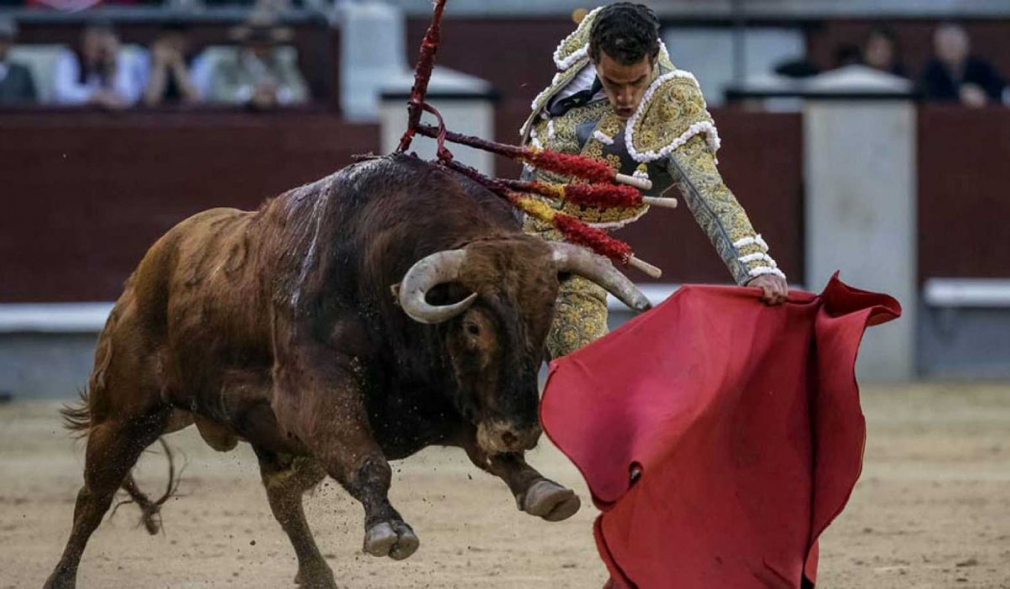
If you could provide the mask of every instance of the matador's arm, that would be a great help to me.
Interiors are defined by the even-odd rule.
[[[716,165],[715,152],[721,142],[697,81],[689,72],[675,70],[658,77],[643,98],[643,105],[627,124],[626,144],[632,157],[640,163],[664,164],[694,216],[727,266],[737,284],[743,285],[760,276],[771,275],[786,278],[768,252],[768,246],[755,230],[743,209],[723,181]]]
[[[699,134],[694,136],[667,156],[668,171],[683,196],[696,220],[706,233],[738,285],[744,285],[758,276],[772,274],[786,278],[770,255],[768,245],[754,229],[745,211],[723,181],[716,165],[715,157],[705,137]]]

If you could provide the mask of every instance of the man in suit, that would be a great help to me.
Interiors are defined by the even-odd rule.
[[[17,35],[17,24],[12,20],[0,18],[0,106],[34,104],[37,98],[36,87],[30,71],[26,66],[11,62],[9,58],[10,48],[14,45]]]

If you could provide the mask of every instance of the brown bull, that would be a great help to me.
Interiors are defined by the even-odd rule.
[[[539,436],[537,378],[561,274],[576,273],[602,285],[631,306],[643,310],[648,302],[609,262],[576,247],[553,245],[523,234],[509,206],[482,188],[413,157],[392,156],[360,164],[278,197],[252,213],[229,209],[208,210],[177,225],[152,247],[126,285],[100,337],[85,406],[67,411],[70,424],[88,435],[84,484],[77,498],[72,531],[63,556],[44,586],[50,589],[74,587],[81,554],[121,485],[136,494],[129,472],[141,453],[162,435],[194,424],[214,449],[229,451],[241,440],[251,444],[258,458],[271,509],[293,544],[300,565],[296,582],[305,587],[334,588],[334,577],[313,540],[302,509],[302,494],[329,475],[362,504],[365,512],[365,552],[402,560],[419,548],[418,538],[388,501],[391,473],[387,460],[404,458],[431,444],[461,446],[476,465],[504,479],[523,510],[551,521],[571,516],[580,506],[574,493],[546,479],[523,461],[523,452],[535,445]]]

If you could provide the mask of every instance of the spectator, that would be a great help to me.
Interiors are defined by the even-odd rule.
[[[28,7],[51,9],[63,12],[72,13],[94,8],[101,6],[122,5],[127,5],[147,3],[155,3],[148,0],[26,0],[25,3]]]
[[[237,30],[233,36],[243,45],[236,54],[217,63],[211,81],[210,98],[217,102],[247,105],[257,109],[269,109],[281,106],[305,103],[308,99],[307,87],[295,61],[282,53],[282,48],[276,45],[280,42],[290,40],[292,34],[290,30],[263,23],[252,23]]]
[[[872,68],[895,76],[908,77],[904,66],[901,62],[901,53],[897,37],[893,30],[886,26],[879,25],[872,28],[861,48],[862,60],[865,65]]]
[[[185,25],[178,23],[170,23],[163,26],[162,31],[152,44],[149,59],[147,83],[143,93],[143,101],[146,106],[155,106],[165,104],[194,104],[201,100],[200,94],[192,79],[188,58],[189,42]]]
[[[840,46],[834,51],[833,58],[833,69],[845,67],[862,63],[862,57],[860,48],[854,44],[845,44]]]
[[[116,110],[126,108],[138,101],[143,89],[143,74],[135,59],[120,49],[120,41],[109,23],[95,23],[87,27],[82,34],[80,49],[76,52],[65,50],[57,59],[54,78],[54,98],[57,103],[69,105],[93,105]]]
[[[941,102],[959,102],[965,106],[978,107],[1001,100],[1005,85],[1004,81],[992,65],[970,53],[970,40],[966,32],[961,26],[954,24],[943,24],[934,33],[934,45],[935,57],[926,65],[920,80],[920,89],[925,99]]]
[[[37,100],[36,87],[30,70],[26,66],[9,61],[9,51],[16,41],[17,33],[17,26],[15,22],[8,19],[0,18],[0,106],[32,104]]]

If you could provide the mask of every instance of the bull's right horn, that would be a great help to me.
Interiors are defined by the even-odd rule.
[[[651,304],[646,296],[636,287],[632,281],[614,267],[609,260],[582,247],[565,243],[552,243],[553,259],[558,272],[569,272],[583,277],[599,285],[616,297],[629,307],[638,311],[643,311],[651,308]]]
[[[466,311],[475,301],[477,294],[473,293],[461,301],[450,305],[435,306],[426,301],[427,292],[436,285],[454,281],[458,278],[467,255],[464,250],[448,250],[432,254],[415,263],[407,272],[399,289],[399,302],[406,314],[416,321],[426,324],[436,324],[444,322]]]

